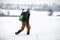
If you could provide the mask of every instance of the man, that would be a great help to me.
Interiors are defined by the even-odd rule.
[[[23,13],[20,15],[23,15],[22,24],[21,29],[19,30],[15,33],[16,35],[23,31],[26,25],[27,31],[27,35],[31,34],[30,33],[30,26],[29,22],[30,14],[29,9],[27,9],[27,12],[22,12]],[[21,10],[23,11],[25,9]]]
[[[49,16],[52,16],[53,14],[53,10],[51,9],[49,9]]]

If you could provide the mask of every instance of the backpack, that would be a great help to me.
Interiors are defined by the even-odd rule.
[[[22,23],[23,15],[20,15],[19,18],[19,19]]]

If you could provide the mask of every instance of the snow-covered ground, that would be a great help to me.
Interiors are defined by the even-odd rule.
[[[0,17],[0,40],[60,40],[60,17],[55,15],[60,13],[60,12],[54,12],[53,16],[48,16],[48,14],[49,12],[35,11],[31,11],[30,14],[31,12],[30,21],[31,31],[30,35],[26,35],[27,32],[26,27],[23,32],[22,31],[19,35],[15,35],[15,32],[19,30],[21,27],[21,23],[18,19],[20,18],[16,17]],[[14,14],[18,14],[19,15],[21,13],[20,10],[13,10],[15,11],[11,10],[13,11],[10,10],[10,15]],[[5,10],[6,14],[7,16],[7,12]]]

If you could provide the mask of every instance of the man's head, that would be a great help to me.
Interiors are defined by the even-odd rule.
[[[24,11],[24,9],[21,10]]]

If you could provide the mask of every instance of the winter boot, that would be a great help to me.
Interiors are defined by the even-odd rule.
[[[22,30],[19,30],[14,34],[18,35],[21,31]]]
[[[29,33],[31,32],[27,32],[27,35],[31,34]]]

